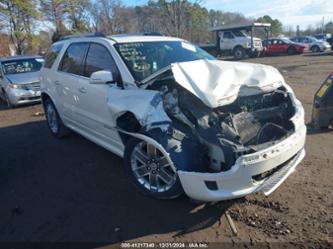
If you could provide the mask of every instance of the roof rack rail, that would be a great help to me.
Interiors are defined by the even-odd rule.
[[[132,33],[128,33],[116,34],[109,36],[112,40],[112,37],[119,37],[136,36],[165,36],[161,33],[157,32],[134,32]]]
[[[94,32],[90,33],[85,33],[74,35],[67,35],[60,38],[59,40],[64,40],[76,38],[94,37],[106,37],[104,33],[100,32]]]
[[[142,33],[142,35],[147,36],[164,36],[162,33],[153,31],[154,32],[146,32]]]

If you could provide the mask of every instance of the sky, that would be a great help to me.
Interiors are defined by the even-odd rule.
[[[201,0],[203,6],[209,9],[215,9],[225,11],[237,12],[243,14],[248,17],[259,17],[267,14],[274,18],[278,18],[286,26],[292,26],[296,29],[296,25],[300,25],[300,29],[305,29],[309,25],[316,26],[322,23],[323,18],[324,16],[324,22],[333,21],[333,0]],[[138,5],[146,3],[148,1],[142,0],[122,0],[129,5]]]

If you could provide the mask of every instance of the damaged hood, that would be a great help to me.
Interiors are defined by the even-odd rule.
[[[170,66],[177,83],[200,99],[203,103],[212,108],[214,108],[232,103],[239,96],[251,95],[274,90],[284,83],[284,79],[277,69],[266,65],[236,62],[231,62],[215,60],[199,60],[189,62],[175,63]]]

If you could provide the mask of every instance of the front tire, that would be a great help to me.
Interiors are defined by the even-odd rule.
[[[128,141],[125,149],[124,158],[124,164],[125,170],[131,182],[136,186],[139,191],[145,195],[159,199],[173,199],[179,197],[183,192],[182,186],[178,177],[176,169],[168,154],[165,150],[162,151],[154,145],[142,140],[133,138]]]
[[[69,130],[63,123],[57,111],[55,106],[51,100],[50,99],[46,99],[44,103],[44,110],[48,126],[51,133],[58,138],[62,138],[68,135],[69,135]]]
[[[296,49],[294,47],[290,47],[289,49],[288,47],[287,54],[290,55],[295,55],[296,53]]]
[[[6,92],[3,92],[5,100],[6,103],[8,108],[14,108],[15,106],[13,103],[12,104]]]
[[[311,48],[311,51],[315,53],[320,52],[320,50],[319,46],[315,45]]]

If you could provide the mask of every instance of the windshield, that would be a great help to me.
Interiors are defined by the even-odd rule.
[[[238,30],[234,30],[236,31],[233,31],[233,34],[237,37],[245,37],[245,34],[242,32]]]
[[[294,43],[292,44],[296,43],[295,42],[287,38],[281,38],[281,40],[288,44]]]
[[[319,40],[313,37],[306,37],[308,38],[310,42],[319,42]]]
[[[187,42],[177,41],[160,41],[158,42],[136,42],[115,44],[117,45],[114,45],[137,82],[141,81],[155,72],[173,63],[178,62],[192,61],[202,59],[213,60],[215,58],[203,50]]]
[[[45,61],[41,58],[31,58],[27,59],[21,59],[6,61],[2,62],[3,71],[5,75],[11,74],[15,74],[33,72],[39,71],[41,69],[43,61]]]

